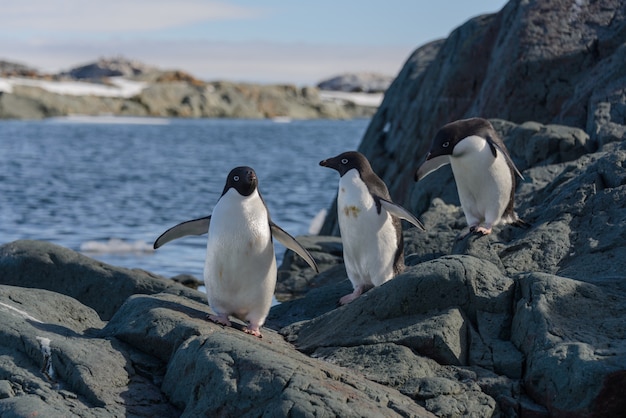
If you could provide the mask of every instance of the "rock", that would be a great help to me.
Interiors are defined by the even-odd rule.
[[[63,294],[74,298],[95,310],[103,320],[109,320],[129,296],[139,293],[150,294],[164,292],[181,295],[205,303],[205,295],[187,288],[174,282],[142,270],[132,270],[111,266],[62,247],[45,242],[22,240],[0,246],[0,275],[2,284],[43,289]]]
[[[317,87],[322,90],[326,90],[350,92],[379,93],[385,92],[393,80],[393,77],[374,73],[349,73],[333,77],[322,81],[317,84]]]
[[[70,70],[61,74],[62,75],[77,79],[93,79],[97,80],[102,78],[123,76],[126,77],[131,77],[154,71],[157,69],[144,64],[138,61],[126,59],[122,57],[114,57],[112,58],[100,58],[97,62],[88,64],[73,68]]]
[[[388,90],[359,147],[372,163],[374,171],[387,183],[393,200],[411,209],[416,207],[418,199],[414,197],[413,170],[423,161],[435,132],[445,124],[458,119],[477,116],[502,119],[519,124],[532,121],[545,125],[559,124],[581,129],[590,138],[583,147],[598,148],[607,143],[621,140],[625,131],[626,120],[624,87],[626,80],[624,36],[626,24],[626,15],[621,1],[611,0],[572,5],[558,2],[547,4],[535,0],[526,2],[510,1],[499,13],[476,17],[453,31],[448,38],[418,48],[408,60]],[[576,146],[581,137],[575,137],[568,146]],[[421,213],[425,208],[421,205],[416,212]],[[322,233],[330,234],[327,227]]]
[[[520,215],[532,224],[529,230],[501,225],[489,236],[455,240],[465,223],[458,203],[446,203],[443,198],[434,197],[421,216],[427,231],[418,231],[414,228],[404,231],[407,272],[339,310],[319,302],[336,297],[338,284],[315,289],[298,301],[287,302],[276,308],[283,319],[281,332],[303,352],[335,361],[344,366],[368,370],[394,370],[383,356],[372,355],[364,367],[361,352],[372,353],[381,347],[392,353],[404,346],[419,355],[467,372],[480,373],[485,370],[508,383],[494,387],[483,379],[475,378],[481,394],[464,395],[474,390],[463,386],[463,381],[437,372],[418,378],[446,377],[463,388],[452,401],[442,389],[439,405],[410,393],[425,382],[414,380],[394,384],[401,392],[414,398],[429,411],[447,415],[462,414],[470,399],[483,399],[479,404],[498,410],[538,416],[612,416],[625,406],[618,395],[626,370],[624,320],[626,253],[625,237],[626,201],[626,141],[609,143],[597,149],[591,147],[580,129],[527,123],[519,125],[501,121],[499,125],[521,166],[526,163],[525,180],[518,187],[516,198]],[[457,196],[450,172],[434,173],[422,187],[431,196]],[[548,144],[567,142],[543,156],[519,153],[524,148],[514,143],[527,139],[534,137]],[[466,329],[467,338],[447,338],[442,330]],[[437,318],[453,316],[456,308],[465,328],[454,321],[437,322]],[[488,292],[474,300],[466,291],[474,288]],[[424,344],[424,334],[443,342],[440,346]],[[509,283],[490,290],[483,283]],[[475,301],[498,303],[481,309]],[[389,378],[376,373],[376,381],[387,382]],[[448,180],[429,180],[436,174]],[[343,279],[346,274],[337,272],[336,279]]]
[[[626,341],[625,337],[626,311],[626,283],[623,277],[606,278],[593,284],[545,274],[533,273],[521,278],[519,282],[521,297],[516,304],[516,313],[512,328],[512,341],[526,354],[525,386],[531,396],[542,404],[547,405],[552,414],[564,416],[617,416],[623,413],[626,402],[621,394],[626,384]]]
[[[69,296],[43,289],[1,285],[0,289],[0,405],[3,416],[25,416],[29,415],[102,417],[115,416],[194,416],[198,413],[236,415],[285,414],[356,416],[400,416],[433,417],[426,410],[398,391],[371,381],[347,369],[337,367],[297,352],[274,331],[266,330],[262,340],[241,332],[242,324],[228,329],[207,320],[208,306],[176,292],[153,294],[136,294],[126,299],[108,322],[103,322],[98,312]],[[101,270],[127,274],[126,280],[135,283],[147,280],[139,270],[122,271],[54,245],[29,241],[20,241],[2,246],[0,260],[2,281],[16,281],[11,277],[21,273],[21,284],[38,284],[36,270],[59,290],[67,290],[62,280],[92,280],[88,283],[105,300],[117,293],[124,283],[119,276],[115,287],[110,286],[112,277],[94,270],[95,263]],[[42,253],[52,266],[41,265]]]
[[[510,307],[513,290],[513,281],[503,276],[497,268],[472,257],[454,256],[441,258],[412,267],[403,274],[379,287],[373,289],[352,303],[307,321],[301,321],[282,329],[281,332],[301,350],[310,354],[320,347],[344,347],[391,342],[409,347],[415,352],[435,359],[444,364],[468,365],[469,342],[466,338],[470,324],[477,328],[479,314],[494,319],[494,323],[477,330],[487,345],[498,339],[502,329],[510,318]],[[342,330],[350,328],[352,332],[345,334]]]
[[[0,285],[0,375],[9,378],[11,389],[6,397],[0,400],[0,410],[3,416],[28,416],[37,415],[59,417],[73,415],[90,417],[124,415],[147,416],[173,416],[178,412],[167,401],[158,388],[146,379],[134,373],[130,351],[121,346],[119,341],[96,338],[95,334],[103,325],[96,312],[69,297],[45,290]]]
[[[582,4],[510,1],[499,14],[477,17],[453,32],[448,39],[423,46],[414,53],[389,89],[360,146],[389,187],[393,198],[420,216],[428,230],[404,230],[407,270],[401,275],[341,308],[335,302],[352,288],[341,261],[341,247],[332,209],[319,237],[301,238],[325,270],[315,278],[300,267],[301,260],[287,253],[280,271],[280,294],[288,300],[271,308],[262,340],[241,333],[241,323],[230,329],[205,321],[209,310],[202,295],[142,271],[115,268],[50,244],[22,240],[0,247],[0,335],[0,411],[3,415],[90,416],[300,415],[375,416],[573,416],[621,416],[626,408],[626,331],[626,155],[624,97],[624,8],[615,0]],[[450,169],[445,167],[416,184],[412,176],[438,128],[451,120],[477,114],[491,118],[525,177],[516,188],[516,210],[531,225],[528,229],[498,225],[490,236],[455,238],[465,224]],[[193,87],[184,82],[169,90],[151,90],[155,110],[206,112],[220,94],[230,97],[228,107],[268,115],[282,108],[270,100],[261,108],[244,108],[247,99],[264,100],[279,91],[297,104],[304,96],[313,101],[317,91],[284,86],[271,90],[225,83]],[[170,108],[158,98],[169,93],[182,106]]]
[[[36,77],[40,75],[37,70],[26,65],[19,63],[0,60],[0,76],[5,77]]]
[[[316,275],[306,262],[296,255],[293,251],[287,250],[283,257],[283,261],[278,270],[276,290],[275,294],[278,301],[285,301],[301,297],[311,289],[322,286],[332,281],[336,281],[336,272]],[[321,274],[337,265],[343,265],[343,249],[340,238],[324,236],[301,236],[297,238],[300,244],[309,251],[315,260]]]
[[[210,334],[191,338],[177,351],[170,364],[163,386],[175,405],[185,409],[185,414],[192,416],[207,414],[218,414],[226,416],[274,415],[287,416],[295,415],[306,416],[329,415],[338,416],[407,416],[426,417],[433,416],[408,398],[390,389],[367,380],[347,370],[294,353],[288,344],[273,338],[270,342],[252,340],[242,333],[228,333],[224,335]],[[291,355],[284,355],[291,350]]]
[[[14,86],[11,92],[0,92],[0,118],[36,119],[76,114],[97,116],[104,115],[198,118],[202,117],[239,118],[255,119],[284,117],[294,119],[315,119],[320,118],[341,119],[369,117],[375,112],[375,107],[358,105],[354,103],[345,104],[322,100],[317,90],[309,87],[252,85],[217,82],[208,84],[180,75],[173,74],[160,77],[153,77],[154,81],[148,83],[142,92],[132,98],[56,94],[38,87],[19,85]]]
[[[191,289],[196,290],[201,286],[204,286],[204,282],[198,279],[194,276],[189,274],[180,274],[170,278],[173,281]]]

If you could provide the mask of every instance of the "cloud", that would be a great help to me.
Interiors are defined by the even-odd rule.
[[[60,1],[40,0],[30,1],[4,1],[0,15],[0,26],[3,31],[11,31],[92,32],[114,33],[119,32],[136,32],[166,29],[206,21],[252,19],[263,15],[262,9],[237,6],[217,1],[191,0],[110,0],[105,1],[83,0],[64,0]]]

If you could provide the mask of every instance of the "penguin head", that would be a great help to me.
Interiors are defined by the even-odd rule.
[[[350,152],[345,152],[335,157],[329,158],[320,162],[319,165],[325,167],[332,168],[339,172],[340,176],[342,176],[349,171],[356,168],[361,174],[372,171],[370,163],[364,155],[356,151],[348,151]]]
[[[452,155],[455,147],[459,142],[468,137],[475,135],[485,138],[485,132],[493,129],[491,125],[487,120],[480,118],[471,118],[469,119],[459,120],[445,125],[438,131],[433,140],[428,154],[426,158],[427,161],[439,156]]]
[[[222,195],[224,195],[230,188],[234,188],[241,196],[249,196],[257,189],[258,183],[258,179],[255,172],[251,167],[242,166],[232,169],[228,175]]]

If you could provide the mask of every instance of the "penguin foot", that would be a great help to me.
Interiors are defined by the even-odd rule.
[[[260,338],[262,338],[262,335],[259,329],[259,327],[252,326],[250,327],[246,327],[242,330],[246,333],[254,336]]]
[[[489,228],[480,226],[480,227],[475,228],[473,232],[479,234],[484,235],[482,236],[491,234],[492,230],[492,229],[490,226]]]
[[[351,302],[359,297],[361,293],[356,294],[356,296],[354,291],[353,293],[346,295],[340,298],[338,302],[341,306],[345,305]]]
[[[364,293],[373,287],[372,285],[358,285],[351,294],[346,295],[340,298],[338,302],[340,306],[342,306],[352,302]]]
[[[221,315],[210,315],[209,314],[208,319],[215,323],[230,327],[232,324],[229,320],[227,315],[219,314]]]

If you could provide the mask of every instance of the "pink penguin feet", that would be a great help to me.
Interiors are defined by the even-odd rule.
[[[478,226],[480,227],[475,227],[472,232],[483,235],[487,235],[491,234],[492,230],[492,228],[490,227]]]
[[[228,315],[224,314],[219,314],[217,315],[210,315],[209,314],[208,319],[218,324],[220,324],[226,326],[232,326],[232,324],[228,318]]]
[[[468,227],[470,228],[466,228],[457,236],[457,240],[462,240],[468,236],[470,234],[477,234],[483,236],[488,235],[492,233],[492,228],[490,225],[489,227],[485,226],[479,226],[478,224],[475,224]]]
[[[260,331],[260,327],[258,325],[254,325],[250,324],[250,325],[244,328],[243,331],[248,334],[252,335],[259,338],[262,338],[262,335]]]
[[[352,302],[353,301],[372,287],[373,286],[360,285],[355,288],[353,292],[340,298],[339,301],[339,305],[345,305]]]

